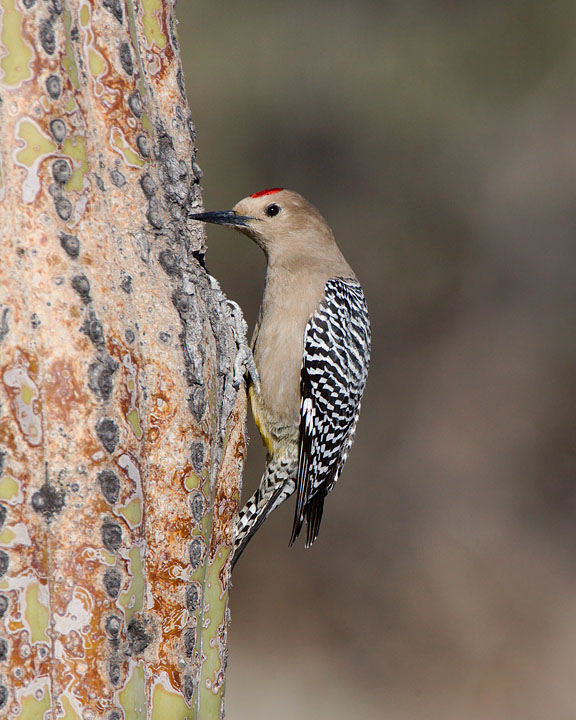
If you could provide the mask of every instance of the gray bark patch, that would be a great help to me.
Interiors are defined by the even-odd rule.
[[[0,344],[9,332],[8,318],[9,307],[0,305]]]
[[[49,95],[53,100],[57,100],[60,96],[61,92],[61,81],[59,77],[55,75],[50,75],[46,81],[46,88]]]
[[[103,353],[89,366],[88,375],[89,379],[88,384],[93,393],[100,399],[104,401],[108,401],[113,393],[114,387],[114,375],[119,367],[119,363],[108,355]]]
[[[51,133],[56,142],[61,143],[63,142],[66,136],[67,130],[65,122],[61,118],[56,118],[51,121],[49,125]]]
[[[4,550],[0,550],[0,578],[4,576],[8,570],[9,564],[9,556]]]
[[[90,283],[86,275],[82,274],[78,274],[73,277],[71,283],[72,287],[78,294],[82,299],[86,303],[90,302],[90,290],[91,288]]]
[[[118,686],[120,683],[122,674],[121,671],[121,664],[116,661],[111,661],[109,665],[109,677],[111,682],[114,686]]]
[[[61,233],[59,238],[62,247],[67,254],[72,258],[76,258],[79,256],[80,248],[80,242],[77,236],[65,233]]]
[[[105,449],[111,454],[114,452],[119,440],[119,428],[113,420],[109,418],[104,418],[97,423],[96,430],[97,435]]]
[[[107,550],[113,554],[119,549],[122,543],[122,528],[117,523],[106,522],[102,525],[101,532],[102,542]]]
[[[203,469],[204,464],[205,452],[205,448],[203,442],[198,441],[191,444],[190,450],[190,454],[193,467],[196,474],[200,475]]]
[[[132,76],[134,71],[134,67],[130,47],[128,43],[122,43],[119,48],[119,56],[122,67],[128,76]]]
[[[202,560],[204,549],[202,541],[200,538],[195,538],[190,544],[189,554],[191,566],[192,566],[193,570],[196,570],[200,564]]]
[[[193,678],[189,675],[184,676],[184,696],[187,702],[191,701],[193,696],[195,687]]]
[[[186,593],[186,606],[189,612],[192,613],[197,609],[199,601],[200,592],[198,586],[194,583],[187,588]]]
[[[71,168],[69,162],[63,158],[58,158],[52,165],[52,172],[54,180],[58,183],[62,184],[67,183],[71,176]]]
[[[133,618],[128,625],[127,632],[127,637],[131,653],[133,655],[141,654],[153,640],[152,634],[148,632],[145,622],[139,618]]]
[[[111,13],[116,19],[119,23],[123,24],[123,11],[122,6],[120,0],[103,0],[103,7]]]
[[[187,657],[192,657],[196,641],[196,632],[194,628],[190,628],[185,631],[183,639],[184,650]]]
[[[60,512],[63,508],[65,504],[65,495],[63,491],[57,489],[46,482],[40,489],[32,495],[31,502],[32,508],[38,513],[49,519]]]
[[[110,598],[115,599],[117,598],[121,587],[122,578],[120,572],[114,568],[109,568],[104,574],[103,583],[107,593]]]
[[[102,324],[99,320],[95,312],[90,308],[87,318],[79,330],[87,335],[94,344],[98,347],[102,347],[105,341]]]
[[[102,493],[109,504],[113,504],[118,501],[120,490],[120,482],[116,473],[111,470],[105,470],[100,472],[97,479],[99,483]]]
[[[118,638],[122,625],[122,621],[120,617],[115,615],[110,615],[106,620],[105,625],[105,629],[109,637],[114,640]]]
[[[202,493],[197,491],[192,494],[190,500],[191,510],[193,518],[198,524],[201,520],[204,512],[204,499]]]

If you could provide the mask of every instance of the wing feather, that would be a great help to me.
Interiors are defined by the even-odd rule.
[[[317,537],[322,516],[324,500],[338,479],[352,442],[368,371],[370,348],[370,329],[367,307],[361,287],[354,279],[332,278],[326,283],[324,299],[310,319],[305,330],[300,385],[301,398],[300,410],[299,458],[296,485],[297,497],[291,543],[297,538],[305,520],[307,524],[306,545],[311,545]]]

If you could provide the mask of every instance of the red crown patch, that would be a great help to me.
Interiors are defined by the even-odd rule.
[[[266,189],[255,193],[250,196],[252,198],[256,198],[272,194],[274,194],[283,190],[285,188],[269,188],[271,189]]]

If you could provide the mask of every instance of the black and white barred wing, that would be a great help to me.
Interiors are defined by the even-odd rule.
[[[307,523],[306,546],[311,545],[317,537],[321,520],[324,500],[339,477],[352,442],[368,371],[370,352],[370,327],[366,302],[360,285],[352,279],[332,278],[325,285],[325,298],[306,326],[301,374],[301,388],[299,461],[296,486],[297,499],[291,544],[300,532],[305,519]]]

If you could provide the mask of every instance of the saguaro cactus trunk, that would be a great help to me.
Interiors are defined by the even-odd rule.
[[[187,216],[200,205],[193,130],[184,92],[172,4],[167,0],[0,0],[0,235],[0,716],[12,719],[72,719],[217,718],[223,714],[230,543],[244,453],[245,393],[233,387],[235,340],[225,299],[203,268],[202,239]]]

